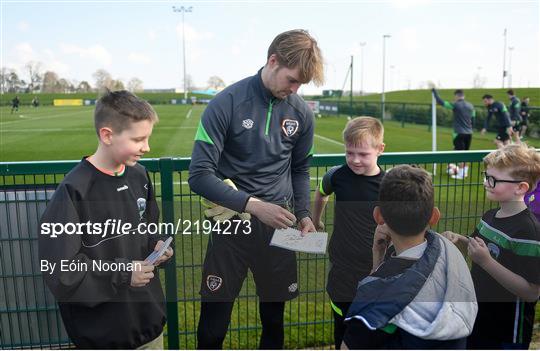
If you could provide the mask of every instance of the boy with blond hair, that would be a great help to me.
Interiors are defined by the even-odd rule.
[[[376,224],[373,218],[373,212],[379,191],[379,186],[384,175],[384,171],[377,164],[378,158],[384,150],[385,145],[383,141],[384,130],[382,125],[376,118],[363,116],[352,119],[348,122],[343,132],[343,137],[345,144],[346,164],[332,168],[324,175],[319,187],[315,193],[314,214],[314,222],[321,231],[324,225],[321,221],[321,217],[330,195],[335,193],[334,229],[330,240],[329,249],[329,256],[331,264],[327,282],[327,291],[330,297],[334,320],[334,335],[336,350],[340,347],[345,328],[343,323],[345,315],[355,294],[358,282],[370,273],[372,266],[372,243]]]
[[[536,305],[540,292],[540,224],[525,204],[524,199],[525,194],[536,186],[540,177],[540,153],[524,144],[508,145],[489,154],[484,158],[485,170],[484,185],[488,200],[499,202],[499,208],[487,211],[469,239],[458,234],[450,232],[442,233],[454,242],[467,247],[467,251],[473,262],[471,270],[479,303],[479,311],[473,332],[468,340],[468,348],[507,349],[527,349],[531,341]]]
[[[159,212],[151,182],[145,168],[138,163],[141,157],[150,150],[149,139],[158,116],[149,103],[126,91],[108,92],[97,101],[94,117],[94,122],[99,145],[93,155],[83,158],[79,164],[69,172],[57,188],[41,219],[39,241],[39,252],[42,268],[44,262],[51,266],[51,270],[43,273],[45,282],[57,300],[67,333],[78,349],[133,349],[141,347],[152,349],[163,349],[163,328],[166,322],[164,298],[158,274],[154,268],[171,257],[174,251],[170,248],[153,264],[143,261],[152,251],[160,249],[163,243],[159,236],[146,234],[137,230],[159,220]],[[51,223],[63,225],[66,231],[51,236],[46,229]],[[64,270],[60,267],[63,262],[76,263],[75,270]],[[126,230],[119,231],[106,228],[113,221]],[[68,232],[68,225],[79,225],[78,233]]]

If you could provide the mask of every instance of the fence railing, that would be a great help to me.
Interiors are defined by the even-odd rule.
[[[0,163],[0,348],[65,348],[71,345],[61,320],[55,301],[43,282],[38,261],[37,245],[38,221],[57,185],[78,161],[51,161],[47,162],[16,162]],[[441,209],[442,218],[436,228],[464,233],[471,232],[480,217],[491,205],[485,199],[481,176],[482,160],[488,151],[470,151],[466,152],[448,152],[386,153],[379,158],[379,163],[385,170],[397,164],[417,164],[433,174],[437,206]],[[183,235],[179,233],[175,239],[175,264],[170,264],[161,272],[167,301],[167,316],[166,341],[169,349],[196,348],[196,329],[199,313],[200,300],[198,292],[201,280],[201,271],[209,235]],[[326,255],[297,254],[300,297],[286,304],[285,317],[285,344],[287,348],[325,347],[333,344],[332,314],[325,288],[328,263]],[[142,159],[155,186],[157,198],[160,203],[162,222],[175,223],[180,219],[192,222],[203,219],[199,196],[191,192],[187,184],[189,159]],[[257,348],[261,327],[258,317],[257,300],[253,278],[249,275],[236,302],[224,348]],[[312,191],[330,167],[344,163],[344,155],[318,155],[313,158],[311,169],[311,187]],[[468,162],[470,176],[464,180],[453,179],[446,172],[448,163]],[[329,203],[325,216],[326,229],[332,233],[333,204]]]
[[[425,103],[397,102],[385,102],[385,119],[391,119],[399,122],[404,126],[407,124],[422,124],[430,126],[432,123],[432,105]],[[380,117],[382,114],[382,103],[379,101],[353,101],[352,104],[345,98],[338,100],[325,100],[321,101],[321,105],[325,104],[335,106],[336,110],[333,112],[321,111],[322,114],[353,116],[358,116],[362,115]],[[453,121],[453,115],[451,110],[437,106],[437,125],[448,127],[452,127]],[[482,128],[487,115],[487,111],[485,107],[480,105],[475,105],[476,116],[473,127],[478,130]],[[538,125],[540,122],[540,107],[529,106],[530,112],[529,123]]]

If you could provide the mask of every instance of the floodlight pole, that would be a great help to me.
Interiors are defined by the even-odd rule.
[[[350,81],[350,114],[351,118],[354,116],[353,111],[353,55],[351,55],[350,72],[351,72]]]
[[[385,70],[386,50],[386,39],[391,37],[391,35],[389,35],[385,34],[384,36],[383,34],[383,55],[382,62],[383,66],[382,73],[382,85],[381,106],[381,110],[382,108],[381,115],[381,123],[384,123],[385,113]]]
[[[186,68],[186,64],[185,41],[185,14],[186,12],[191,13],[193,9],[193,6],[186,7],[182,6],[179,7],[173,6],[173,12],[180,13],[182,14],[182,36],[183,58],[183,82],[184,98],[187,104],[187,89]]]
[[[508,88],[512,88],[512,53],[514,49],[514,47],[509,47],[508,50],[509,54],[508,73]]]
[[[364,95],[363,81],[364,77],[364,48],[366,44],[366,42],[360,42],[360,53],[361,57],[360,70],[361,70],[360,75],[360,89],[361,95]]]
[[[505,79],[506,75],[506,56],[507,38],[507,29],[505,28],[503,33],[504,39],[503,58],[503,65],[502,84],[502,88],[504,88]]]

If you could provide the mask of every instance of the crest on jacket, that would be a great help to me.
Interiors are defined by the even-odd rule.
[[[298,130],[299,126],[299,122],[296,120],[288,119],[284,119],[282,122],[282,129],[285,135],[289,137],[293,136]]]
[[[137,201],[137,206],[140,218],[140,220],[142,220],[144,213],[146,209],[146,199],[142,198],[138,198]]]

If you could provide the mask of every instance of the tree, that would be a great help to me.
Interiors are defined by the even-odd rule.
[[[44,73],[42,83],[42,92],[51,93],[58,92],[58,84],[59,78],[57,74],[52,71],[48,71]]]
[[[119,79],[115,80],[112,80],[111,84],[112,85],[108,88],[114,91],[122,90],[126,90],[125,89],[123,82]]]
[[[97,90],[112,89],[113,80],[112,77],[106,70],[102,69],[98,69],[93,75],[93,77],[95,80],[95,86]]]
[[[5,69],[7,70],[2,69],[3,81],[3,87],[4,91],[8,92],[13,93],[19,92],[26,83],[22,80],[20,79],[15,70],[11,69]]]
[[[224,82],[220,77],[216,76],[212,76],[207,80],[208,88],[218,90],[225,87],[225,83]]]
[[[28,89],[30,92],[41,89],[40,88],[40,84],[42,81],[43,76],[41,72],[42,63],[34,61],[30,61],[24,66],[29,78]]]
[[[143,82],[138,78],[136,77],[132,77],[127,84],[127,90],[129,90],[131,92],[139,92],[143,91]]]
[[[91,92],[92,88],[88,82],[86,81],[81,81],[77,86],[76,91],[79,92],[84,93]]]
[[[72,91],[73,89],[73,85],[66,79],[62,78],[57,81],[57,92],[66,93],[68,93]]]
[[[481,76],[480,73],[476,73],[473,79],[473,88],[483,88],[486,82],[486,77]]]
[[[8,91],[7,83],[9,74],[9,69],[5,67],[2,67],[0,70],[0,92],[3,93],[4,93]]]

